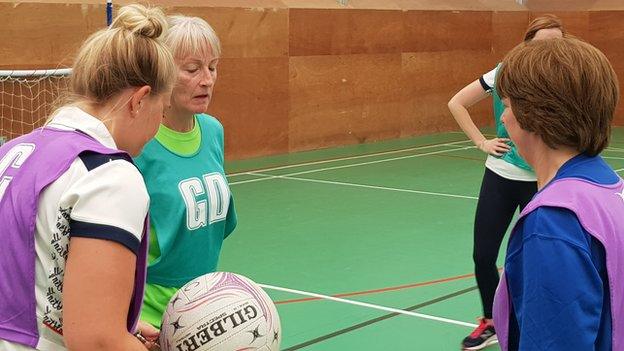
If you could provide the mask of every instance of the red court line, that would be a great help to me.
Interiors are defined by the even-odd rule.
[[[423,282],[391,287],[382,288],[378,289],[355,292],[337,294],[335,295],[330,295],[333,297],[339,297],[339,298],[378,293],[405,289],[418,287],[431,285],[457,280],[474,277],[474,274],[466,274],[458,276]],[[306,298],[301,298],[297,299],[285,300],[274,302],[276,305],[283,304],[297,303],[310,301],[321,300],[321,298],[313,297]]]

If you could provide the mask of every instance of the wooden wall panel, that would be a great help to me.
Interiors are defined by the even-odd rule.
[[[356,9],[411,10],[429,10],[504,11],[525,11],[526,7],[518,4],[515,0],[347,0],[345,5],[340,4],[337,0],[184,0],[184,6],[195,7],[257,8],[278,9],[282,8],[325,9]],[[19,3],[37,3],[74,4],[102,4],[102,0],[20,0]],[[180,6],[180,0],[151,0],[148,4],[160,6]],[[598,5],[622,8],[619,0],[595,0]],[[114,0],[115,6],[121,6],[132,3],[136,3],[136,0]],[[0,0],[0,2],[15,2],[15,0]]]
[[[455,93],[496,66],[496,62],[489,51],[476,52],[456,51],[441,52],[407,53],[403,55],[402,90],[403,100],[401,118],[403,122],[402,136],[407,136],[459,129],[448,109],[447,104]],[[477,125],[493,125],[492,102],[490,98],[470,108],[471,115]]]
[[[105,26],[106,22],[104,6],[99,5],[20,3],[5,3],[0,3],[0,69],[50,69],[71,66],[75,54],[84,39],[91,33]],[[29,132],[43,123],[52,109],[52,104],[58,96],[52,94],[60,84],[52,85],[46,83],[50,79],[38,84],[32,83],[26,84],[11,82],[0,82],[0,137],[13,138]]]
[[[406,10],[425,10],[429,11],[433,10],[454,11],[526,11],[525,7],[517,3],[516,0],[395,0],[400,8]]]
[[[580,38],[586,40],[589,34],[589,12],[585,11],[580,12],[578,11],[553,11],[549,12],[530,12],[530,20],[532,20],[547,13],[556,15],[558,17],[562,20],[564,27],[568,33],[572,35]]]
[[[493,12],[493,22],[494,52],[502,58],[506,53],[522,41],[527,25],[534,19],[545,14],[554,14],[562,20],[565,28],[572,35],[588,40],[589,30],[589,12],[574,12],[570,11],[556,12],[511,12]]]
[[[620,88],[620,102],[616,111],[616,124],[620,125],[624,124],[624,11],[606,11],[602,12],[589,12],[590,24],[589,41],[598,48],[607,56],[618,76]]]
[[[290,57],[290,151],[296,151],[338,145],[359,143],[395,137],[399,137],[401,128],[400,109],[401,54],[389,54],[385,55],[363,55]]]
[[[368,53],[401,53],[401,46],[403,30],[403,17],[401,11],[363,10],[297,9],[290,9],[290,56],[363,54]]]
[[[0,57],[0,68],[22,69],[33,68],[50,68],[60,66],[66,67],[71,65],[75,53],[84,39],[90,34],[98,29],[105,27],[106,23],[104,6],[96,5],[68,5],[32,3],[0,3]]]
[[[524,35],[529,22],[529,14],[526,12],[513,11],[513,12],[508,11],[506,12],[493,12],[492,17],[493,26],[492,30],[493,40],[493,50],[496,58],[500,60],[513,48],[518,44],[523,41]]]
[[[283,57],[288,56],[288,10],[276,8],[229,8],[197,7],[174,7],[169,9],[169,13],[179,13],[203,18],[215,29],[222,43],[222,57]]]
[[[557,1],[549,0],[524,0],[524,3],[527,8],[532,11],[541,11],[546,12],[566,10],[567,11],[586,11],[590,9],[598,0],[555,0]]]
[[[218,7],[241,8],[285,8],[287,7],[282,0],[184,0],[184,5],[191,7]],[[102,0],[19,0],[19,3],[35,3],[58,4],[90,4],[103,5]],[[180,6],[181,0],[152,0],[148,2],[144,1],[139,3],[162,7],[173,6]],[[118,7],[138,2],[135,0],[114,0],[114,6]],[[0,0],[0,2],[13,3],[18,2],[14,0]]]
[[[488,11],[406,11],[405,16],[405,27],[403,52],[443,51],[458,50],[492,50],[492,12]]]
[[[376,0],[346,0],[344,5],[336,0],[282,0],[287,7],[291,9],[331,9],[335,10],[354,9],[379,10],[397,10],[401,9],[396,0],[386,0],[382,1]]]
[[[226,157],[230,159],[237,159],[263,155],[282,153],[288,153],[288,58],[284,57],[277,58],[223,58],[219,65],[219,75],[213,100],[210,105],[208,112],[218,118],[222,123],[225,129],[225,137]]]
[[[282,0],[183,0],[185,1],[177,0],[152,0],[148,3],[155,5],[170,6],[179,6],[182,2],[185,6],[194,7],[204,7],[213,8],[217,7],[236,8],[245,8],[249,9],[253,8],[260,9],[282,9],[287,7]],[[132,3],[136,3],[136,0],[114,0],[119,2]],[[56,1],[68,1],[66,0],[53,0]],[[85,0],[77,0],[81,2]],[[92,2],[93,0],[87,0]],[[102,0],[94,0],[98,1]]]
[[[216,28],[223,45],[223,52],[214,99],[209,111],[221,120],[226,130],[226,157],[236,159],[458,129],[446,106],[451,96],[464,86],[490,69],[513,47],[519,42],[530,19],[552,9],[531,11],[511,0],[349,0],[345,7],[332,0],[187,0],[182,7],[176,0],[153,0],[153,4],[166,6],[169,13],[176,12],[203,17]],[[18,3],[0,1],[0,68],[48,68],[60,64],[70,65],[75,51],[87,35],[104,26],[104,2],[92,0],[50,0],[57,3],[40,3],[48,0],[28,0]],[[571,33],[589,41],[604,51],[624,82],[624,11],[574,11],[569,7],[557,13]],[[491,100],[487,100],[470,109],[478,125],[492,125]],[[614,0],[590,0],[593,8],[617,8],[619,3]],[[616,123],[624,124],[624,102],[618,107]],[[129,0],[118,0],[116,5],[133,2]],[[8,110],[2,107],[3,123]]]
[[[590,8],[591,11],[620,11],[624,10],[624,2],[620,0],[597,0]]]

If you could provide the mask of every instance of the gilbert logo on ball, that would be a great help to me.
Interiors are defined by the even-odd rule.
[[[256,283],[243,276],[227,272],[216,272],[207,274],[193,280],[182,287],[171,299],[164,314],[161,327],[160,345],[163,351],[230,351],[243,350],[278,351],[281,339],[281,330],[279,316],[271,299]]]

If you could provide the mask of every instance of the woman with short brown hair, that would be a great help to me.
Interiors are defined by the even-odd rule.
[[[494,304],[494,314],[499,342],[503,350],[624,350],[624,212],[624,182],[598,154],[608,145],[612,120],[619,95],[617,78],[607,59],[598,49],[577,39],[568,38],[522,44],[511,51],[502,63],[497,83],[506,108],[501,118],[519,152],[535,171],[539,191],[522,212],[509,240],[504,269]]]

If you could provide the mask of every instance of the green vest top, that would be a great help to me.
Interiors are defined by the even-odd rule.
[[[199,276],[216,270],[223,240],[233,231],[237,222],[233,199],[224,172],[223,127],[216,119],[208,115],[202,114],[195,117],[201,131],[201,145],[195,153],[188,155],[180,155],[167,148],[155,138],[148,142],[136,162],[144,177],[150,197],[150,221],[156,235],[157,247],[150,250],[150,254],[156,253],[160,255],[151,261],[148,267],[147,282],[172,287],[180,287],[189,281]]]
[[[504,125],[501,120],[505,107],[497,92],[495,84],[492,90],[493,105],[497,137],[502,138],[509,138],[509,135]],[[508,144],[512,149],[500,157],[505,161],[518,167],[529,171],[533,171],[531,167],[526,162],[519,154],[515,145],[513,142],[509,141]],[[498,75],[500,64],[497,68],[496,75]]]

